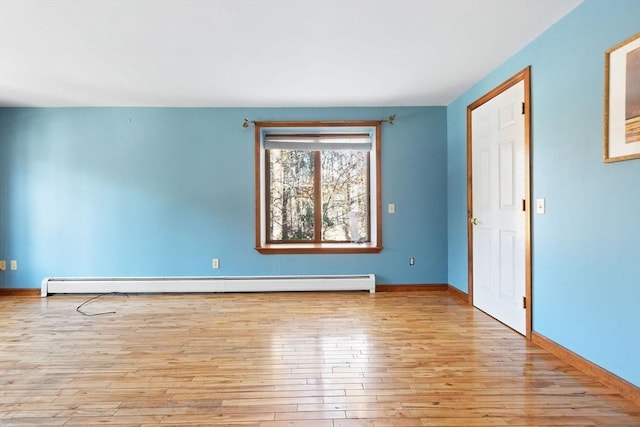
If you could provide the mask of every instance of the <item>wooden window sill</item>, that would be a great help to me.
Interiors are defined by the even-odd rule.
[[[337,254],[378,253],[382,250],[382,246],[376,246],[370,243],[297,243],[295,244],[267,244],[257,247],[256,250],[262,254]]]

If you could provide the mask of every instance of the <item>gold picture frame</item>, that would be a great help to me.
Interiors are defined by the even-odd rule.
[[[605,51],[605,96],[604,129],[604,159],[606,163],[640,158],[640,33],[638,33]]]

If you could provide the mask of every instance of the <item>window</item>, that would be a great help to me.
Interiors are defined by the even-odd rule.
[[[381,248],[380,159],[380,122],[256,122],[256,249],[262,253],[364,253],[379,252]]]

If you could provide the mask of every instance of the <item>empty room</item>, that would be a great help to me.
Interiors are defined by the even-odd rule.
[[[170,425],[362,427],[403,426],[640,426],[640,110],[640,0],[0,0],[0,425]]]

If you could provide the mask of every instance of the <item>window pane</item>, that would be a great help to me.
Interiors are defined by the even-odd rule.
[[[313,199],[314,193],[313,179],[314,173],[314,152],[297,150],[269,150],[269,186],[270,190],[269,211],[269,236],[271,241],[305,241],[314,239],[314,203]]]
[[[370,242],[368,205],[369,193],[368,162],[367,152],[359,151],[321,151],[322,179],[322,241],[356,242]]]

